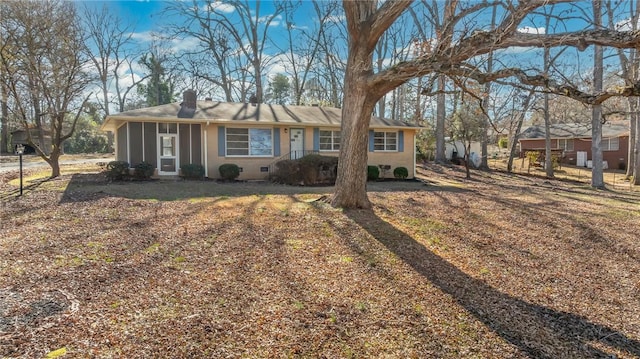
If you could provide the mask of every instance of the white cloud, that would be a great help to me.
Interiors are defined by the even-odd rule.
[[[230,14],[236,11],[236,9],[233,5],[220,1],[216,1],[205,6],[205,10],[214,12]]]
[[[633,27],[632,19],[625,19],[618,22],[614,25],[616,30],[619,31],[630,31],[634,30]],[[638,22],[635,27],[637,30],[640,26],[640,20],[639,18]]]
[[[138,41],[143,42],[151,42],[158,39],[160,36],[156,33],[152,31],[145,31],[143,32],[136,32],[131,34],[131,38]]]
[[[546,32],[544,27],[534,27],[524,26],[526,27],[519,28],[518,27],[517,32],[521,33],[534,34],[545,34]]]
[[[280,15],[275,16],[271,15],[265,15],[267,16],[263,16],[258,19],[258,23],[264,24],[271,20],[269,24],[270,28],[272,26],[279,26],[283,21],[283,17]]]
[[[197,47],[201,46],[201,42],[197,38],[193,37],[188,37],[183,39],[173,39],[170,41],[171,47],[170,51],[174,53],[178,53],[182,51],[188,50],[192,50]]]

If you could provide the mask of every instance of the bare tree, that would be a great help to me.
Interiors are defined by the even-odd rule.
[[[83,25],[88,33],[85,41],[87,53],[92,63],[98,74],[101,96],[99,103],[105,115],[109,115],[112,101],[109,97],[110,87],[116,78],[120,78],[119,73],[122,69],[127,64],[126,59],[131,55],[125,51],[126,46],[132,42],[132,34],[133,26],[129,24],[123,24],[122,20],[118,16],[111,13],[106,5],[99,10],[93,9],[85,5],[83,12]]]
[[[495,3],[483,2],[462,6],[456,1],[447,2],[452,16],[446,18],[441,39],[455,38],[455,46],[451,46],[452,41],[443,41],[435,45],[432,52],[411,60],[402,62],[377,73],[373,71],[373,51],[383,33],[398,19],[411,3],[399,0],[387,0],[378,7],[377,1],[344,2],[349,38],[349,52],[345,79],[343,113],[339,165],[335,191],[331,200],[334,206],[354,208],[370,208],[366,192],[366,172],[363,164],[367,164],[367,137],[370,118],[376,103],[387,92],[416,77],[436,73],[474,78],[483,83],[505,77],[516,77],[520,82],[543,84],[545,89],[593,103],[601,102],[610,97],[638,93],[640,89],[628,88],[611,90],[605,93],[587,94],[574,87],[563,87],[544,77],[530,75],[519,69],[500,69],[491,74],[484,73],[467,60],[497,49],[518,46],[546,47],[573,46],[583,49],[590,45],[599,45],[623,48],[639,46],[640,38],[634,33],[617,32],[605,29],[590,29],[567,33],[541,34],[517,33],[518,25],[535,10],[554,2],[549,0],[536,0],[510,3],[505,8],[505,14],[493,32],[464,27],[464,32],[457,32],[461,21],[491,7]]]
[[[15,115],[19,118],[27,134],[29,143],[35,150],[52,168],[51,177],[60,176],[59,157],[61,155],[63,142],[72,135],[84,104],[88,98],[80,99],[91,79],[85,74],[86,59],[82,56],[84,47],[83,38],[73,3],[61,1],[28,1],[26,2],[4,2],[0,4],[1,29],[6,39],[2,44],[0,64],[9,94],[13,98]],[[44,144],[45,133],[50,133],[51,144]],[[38,134],[39,142],[35,142],[31,131],[32,127]],[[8,48],[12,49],[11,53],[3,51]],[[75,114],[71,111],[75,108]]]
[[[640,185],[640,159],[638,155],[640,146],[640,122],[638,116],[638,111],[640,111],[639,97],[629,97],[627,100],[627,111],[629,119],[629,127],[630,131],[629,140],[628,158],[626,172],[627,179],[633,179],[634,185]],[[620,61],[622,78],[626,85],[631,85],[640,80],[640,57],[636,48],[626,50],[618,49],[618,57]],[[637,32],[640,19],[640,7],[637,2],[630,1],[628,2],[622,2],[619,6],[628,6],[628,13],[623,9],[624,12],[630,14],[629,18],[617,26]],[[609,16],[608,25],[610,29],[615,29],[616,23],[614,16],[615,10],[612,2],[606,2],[607,12]]]
[[[315,21],[313,21],[314,27],[311,31],[294,23],[294,16],[299,7],[295,6],[283,6],[283,13],[286,23],[288,48],[282,48],[280,49],[286,58],[286,64],[287,72],[291,75],[292,81],[293,103],[297,105],[301,105],[303,101],[303,96],[307,88],[315,86],[320,84],[315,83],[310,86],[306,83],[311,79],[317,79],[312,72],[314,65],[318,63],[318,58],[324,55],[322,52],[323,46],[322,42],[325,37],[325,33],[330,24],[330,20],[336,16],[339,9],[339,4],[335,1],[321,1],[313,0],[312,2],[314,11]]]
[[[601,145],[602,137],[602,105],[601,103],[592,105],[592,119],[591,123],[592,137],[592,144],[591,148],[592,154],[592,166],[591,186],[597,188],[604,188],[603,161],[603,157]],[[593,92],[601,92],[603,88],[603,64],[604,50],[602,46],[596,45],[594,49]],[[593,14],[594,26],[597,30],[602,27],[602,4],[601,0],[593,0]]]

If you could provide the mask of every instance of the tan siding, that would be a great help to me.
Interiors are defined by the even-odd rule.
[[[280,157],[248,158],[250,157],[219,157],[217,152],[218,146],[218,124],[205,126],[206,130],[207,141],[208,173],[209,178],[220,178],[218,167],[225,163],[232,163],[237,165],[243,169],[238,179],[242,180],[268,179],[268,172],[261,172],[261,167],[267,167]],[[404,152],[369,152],[369,159],[368,163],[371,165],[389,164],[391,167],[387,174],[387,178],[393,178],[393,170],[397,167],[407,167],[409,174],[409,178],[413,178],[415,170],[414,155],[414,139],[415,131],[404,129]],[[290,150],[289,129],[285,134],[282,126],[280,133],[280,149],[281,157],[289,154]],[[313,127],[307,127],[304,133],[304,149],[309,151],[313,150]],[[338,152],[330,151],[322,151],[320,154],[330,156],[338,156]]]

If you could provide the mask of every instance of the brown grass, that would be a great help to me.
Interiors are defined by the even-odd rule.
[[[640,357],[640,253],[637,234],[640,230],[639,193],[593,190],[581,183],[491,172],[474,172],[472,180],[465,180],[461,169],[432,165],[420,173],[424,182],[384,182],[368,184],[374,211],[339,210],[316,200],[332,188],[309,188],[240,183],[226,184],[187,181],[108,184],[97,174],[63,175],[53,187],[34,186],[21,198],[16,198],[14,185],[0,184],[0,260],[0,355],[8,357],[42,357],[58,349],[68,357],[171,358],[251,357],[402,358],[543,358]]]

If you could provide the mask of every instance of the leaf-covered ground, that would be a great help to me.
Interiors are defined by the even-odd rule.
[[[222,184],[190,181],[107,184],[100,174],[78,174],[31,185],[22,198],[16,198],[15,173],[3,174],[0,186],[0,356],[34,358],[62,356],[76,358],[352,358],[640,358],[640,194],[592,190],[581,184],[502,174],[475,172],[473,180],[464,180],[462,170],[432,165],[421,172],[423,182],[384,182],[368,184],[374,211],[334,209],[318,199],[332,188],[300,188],[251,183]]]

